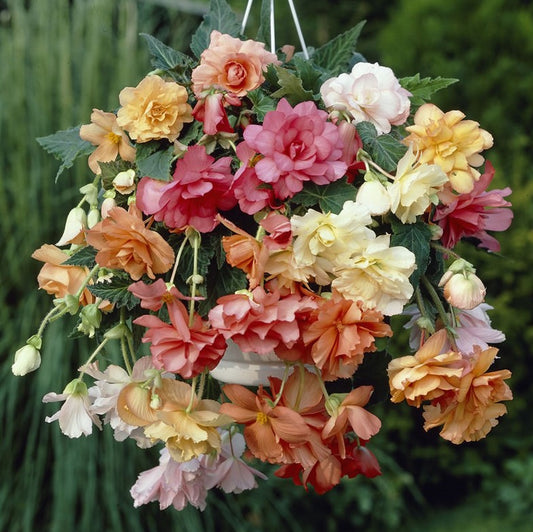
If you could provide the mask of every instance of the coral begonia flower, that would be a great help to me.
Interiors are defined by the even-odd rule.
[[[203,123],[203,129],[205,134],[210,135],[215,135],[220,132],[234,133],[234,131],[229,122],[227,114],[224,107],[224,95],[221,93],[212,93],[199,100],[193,110],[193,117],[197,120]]]
[[[176,373],[185,378],[195,377],[206,369],[213,369],[218,363],[226,348],[226,343],[223,336],[215,329],[209,328],[207,323],[196,313],[192,323],[189,327],[189,317],[186,307],[178,300],[174,300],[167,305],[171,325],[152,315],[145,315],[135,319],[133,323],[149,328],[143,337],[142,342],[151,342],[150,349],[155,367]]]
[[[220,412],[229,416],[237,422],[245,425],[244,434],[248,446],[253,455],[261,460],[273,463],[281,463],[285,461],[285,453],[284,446],[289,444],[298,445],[305,443],[310,432],[309,427],[298,413],[284,406],[271,406],[272,400],[261,387],[257,395],[239,384],[228,384],[223,387],[224,394],[230,399],[231,403],[223,403]]]
[[[107,217],[86,233],[87,242],[98,251],[95,259],[98,264],[103,267],[123,270],[130,274],[131,278],[137,282],[144,274],[155,280],[155,274],[165,273],[172,267],[174,259],[174,253],[171,247],[160,234],[145,227],[141,213],[134,205],[130,205],[129,212],[120,207],[112,208]]]
[[[91,116],[91,124],[82,125],[80,129],[80,135],[81,139],[86,140],[97,147],[88,158],[88,163],[91,170],[96,174],[100,174],[101,170],[98,162],[102,163],[114,161],[118,155],[125,161],[133,162],[135,159],[135,149],[131,144],[126,134],[118,125],[116,116],[112,113],[107,113],[97,109],[93,109]]]
[[[182,294],[175,286],[167,286],[167,284],[160,278],[153,283],[147,284],[142,281],[139,281],[130,285],[128,289],[134,296],[140,299],[140,306],[143,308],[154,311],[160,310],[165,303],[169,304],[174,301],[191,299]]]
[[[375,351],[375,337],[392,336],[392,331],[389,325],[383,322],[383,314],[374,310],[363,311],[361,303],[345,299],[335,291],[331,299],[322,299],[319,303],[319,307],[313,314],[311,323],[304,329],[303,334],[304,343],[311,348],[311,355],[315,363],[322,371],[322,375],[325,380],[334,380],[338,378],[348,378],[352,375],[363,360],[364,353]]]

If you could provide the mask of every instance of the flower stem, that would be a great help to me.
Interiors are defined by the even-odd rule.
[[[193,407],[194,402],[196,395],[195,391],[196,389],[196,385],[198,380],[197,376],[192,379],[191,386],[191,394],[189,403],[186,409],[186,413],[189,414],[191,411]]]
[[[96,357],[105,346],[110,339],[111,338],[104,338],[104,339],[93,352],[89,357],[85,363],[80,371],[79,379],[82,379],[86,371],[84,368],[90,364]]]
[[[427,278],[426,276],[422,276],[422,281],[431,298],[437,309],[439,316],[444,324],[446,330],[451,343],[455,347],[455,333],[449,317],[445,310],[441,300],[434,287]]]
[[[169,282],[173,285],[175,277],[176,276],[177,270],[180,260],[182,254],[186,244],[188,240],[188,238],[186,234],[184,234],[184,239],[182,243],[181,244],[175,259],[174,267],[172,272],[171,277]]]
[[[329,394],[326,389],[325,384],[322,378],[321,373],[318,367],[314,366],[314,370],[319,380],[319,384],[321,388],[323,395],[326,401],[329,397]]]
[[[281,398],[287,379],[288,379],[291,366],[289,363],[285,363],[285,369],[282,380],[280,388],[273,405],[275,407],[279,402]]]

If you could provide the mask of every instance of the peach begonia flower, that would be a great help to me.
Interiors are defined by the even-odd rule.
[[[470,120],[463,120],[466,116],[460,111],[456,110],[445,113],[432,103],[425,103],[416,111],[414,118],[414,125],[405,128],[411,134],[404,139],[405,145],[413,144],[415,151],[420,152],[420,163],[435,164],[439,165],[448,176],[453,189],[460,193],[468,193],[472,191],[474,184],[480,178],[480,172],[474,168],[483,165],[484,159],[479,153],[491,147],[493,143],[493,138],[488,132],[480,128],[477,122]]]
[[[174,253],[170,245],[157,233],[146,228],[142,219],[141,213],[132,203],[128,212],[119,206],[110,210],[107,217],[86,233],[86,241],[97,250],[96,261],[100,266],[115,269],[123,270],[130,274],[131,278],[137,282],[144,274],[155,280],[155,274],[165,273],[172,267],[174,259]]]
[[[377,350],[374,343],[376,337],[392,336],[392,331],[389,325],[383,322],[383,314],[374,310],[363,310],[361,303],[348,300],[335,291],[330,299],[321,299],[317,310],[312,313],[310,324],[305,327],[303,333],[303,341],[311,350],[311,355],[316,366],[321,369],[323,380],[334,380],[338,378],[348,378],[352,375],[363,360],[364,353]]]
[[[130,425],[143,426],[146,436],[154,441],[160,440],[164,442],[174,460],[183,462],[207,453],[220,451],[221,447],[220,435],[216,428],[230,424],[232,419],[220,412],[220,404],[215,401],[198,398],[189,383],[167,378],[162,378],[159,385],[150,390],[141,383],[132,383],[123,388],[118,397],[117,404],[117,411],[124,422]]]
[[[226,91],[242,98],[250,91],[259,87],[265,80],[263,73],[269,64],[280,64],[276,55],[265,50],[263,43],[251,40],[242,41],[229,35],[213,30],[211,34],[209,47],[202,52],[199,66],[192,71],[193,91],[198,98],[203,91],[213,88]]]
[[[287,447],[305,443],[310,433],[310,429],[301,415],[289,408],[278,405],[273,406],[273,399],[261,386],[256,394],[239,384],[228,384],[223,387],[223,392],[232,402],[221,404],[220,412],[229,416],[237,422],[245,425],[244,436],[249,449],[253,455],[263,461],[267,461],[271,463],[282,463],[288,460],[285,456]]]
[[[165,81],[157,75],[148,75],[135,87],[125,87],[120,93],[119,98],[121,106],[117,114],[117,121],[120,127],[127,131],[130,137],[137,142],[142,143],[152,140],[167,139],[172,142],[179,136],[184,123],[193,122],[192,107],[187,103],[188,97],[187,91],[184,87],[173,81]]]
[[[391,396],[391,401],[397,403],[405,399],[409,405],[419,407],[423,401],[435,399],[450,391],[456,390],[463,371],[462,357],[460,353],[453,351],[443,353],[442,351],[446,344],[446,329],[441,329],[429,338],[414,356],[406,356],[394,359],[389,363],[388,372]]]
[[[459,444],[465,441],[476,441],[485,437],[492,428],[498,424],[497,418],[507,413],[507,407],[499,402],[513,399],[512,393],[508,385],[503,381],[511,377],[511,372],[506,369],[485,373],[496,357],[498,349],[491,347],[482,351],[477,345],[469,361],[472,369],[462,376],[456,393],[449,393],[433,401],[431,405],[424,406],[425,431],[437,426],[444,425],[439,435],[455,444]]]
[[[108,113],[94,108],[91,115],[91,124],[82,125],[80,129],[80,138],[89,142],[97,147],[88,158],[88,163],[91,170],[96,174],[102,173],[98,162],[107,162],[114,161],[118,155],[125,161],[133,162],[135,159],[135,148],[131,145],[126,133],[118,126],[116,114]]]
[[[40,288],[57,298],[62,298],[69,294],[74,296],[83,284],[89,274],[87,267],[66,265],[62,264],[69,258],[69,254],[65,252],[53,245],[48,244],[44,244],[31,255],[34,259],[45,262],[38,275],[37,280]],[[84,289],[80,298],[80,304],[84,306],[94,302],[95,298],[88,289]]]

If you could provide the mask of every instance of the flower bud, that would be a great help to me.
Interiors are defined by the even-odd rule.
[[[444,283],[444,296],[447,302],[457,308],[465,310],[469,310],[474,308],[483,302],[486,294],[486,289],[481,280],[473,273],[469,272],[455,273]]]
[[[367,208],[371,215],[382,215],[388,212],[391,207],[391,202],[389,194],[385,186],[378,180],[371,179],[362,184],[356,196],[356,203],[364,206]]]
[[[63,234],[59,241],[55,244],[58,246],[62,246],[74,242],[79,235],[83,233],[83,229],[87,227],[87,216],[83,208],[79,207],[75,207],[68,214]]]
[[[135,189],[135,172],[133,169],[129,169],[118,173],[113,180],[112,183],[116,191],[124,195],[132,193]]]
[[[80,193],[84,194],[85,199],[90,206],[97,205],[98,191],[99,193],[98,187],[91,183],[85,185],[79,189]]]
[[[34,346],[28,343],[16,351],[13,363],[11,369],[14,375],[19,376],[23,376],[39,368],[41,361],[40,351]]]
[[[99,209],[95,208],[91,208],[87,217],[87,225],[89,229],[93,228],[100,220],[100,213]]]
[[[112,208],[116,207],[117,205],[114,199],[114,198],[109,197],[104,199],[101,206],[101,215],[103,219],[107,217],[109,212]]]

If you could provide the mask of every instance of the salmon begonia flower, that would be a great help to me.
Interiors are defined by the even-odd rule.
[[[220,412],[229,416],[237,422],[245,425],[244,436],[249,449],[253,455],[261,460],[273,463],[282,463],[286,461],[285,454],[285,447],[305,443],[310,431],[301,415],[287,407],[278,405],[272,406],[272,398],[260,387],[257,395],[243,386],[236,384],[228,384],[223,387],[223,393],[232,401],[221,405]]]
[[[140,306],[145,309],[156,311],[160,310],[165,303],[170,304],[174,301],[191,299],[184,295],[173,285],[168,285],[160,278],[151,284],[147,284],[142,281],[139,281],[130,285],[128,289],[133,295],[140,299]]]
[[[423,401],[436,399],[449,391],[456,389],[463,370],[462,358],[460,353],[453,351],[443,352],[447,339],[446,329],[441,329],[429,338],[417,352],[414,356],[406,356],[394,359],[389,363],[388,370],[391,397],[391,401],[397,403],[405,399],[411,406],[419,407]]]
[[[160,234],[145,227],[140,211],[132,204],[127,211],[120,207],[116,207],[110,210],[107,217],[86,233],[86,241],[97,250],[96,261],[100,266],[115,269],[123,270],[130,274],[131,278],[137,282],[144,274],[148,275],[151,279],[155,279],[155,274],[165,273],[172,267],[174,259],[174,253],[171,247]]]
[[[309,325],[303,329],[303,341],[311,350],[311,355],[316,366],[321,369],[323,380],[334,380],[338,378],[348,378],[352,375],[363,360],[364,353],[375,351],[375,338],[379,337],[392,336],[392,331],[389,325],[383,322],[383,315],[379,312],[372,310],[363,310],[360,303],[345,299],[339,293],[334,292],[332,298],[319,300],[318,309],[312,313]]]
[[[474,352],[467,360],[471,369],[466,371],[461,378],[457,392],[447,394],[432,401],[431,405],[424,406],[425,430],[442,425],[441,436],[455,444],[459,444],[465,441],[476,441],[485,437],[492,428],[498,424],[497,418],[507,413],[507,407],[500,402],[513,399],[509,386],[503,381],[511,377],[511,373],[508,369],[486,372],[496,357],[498,350],[492,347],[482,351],[478,346]]]
[[[487,233],[487,231],[504,231],[509,228],[513,218],[513,213],[511,209],[511,203],[502,199],[513,191],[508,187],[490,191],[486,190],[494,176],[494,168],[488,160],[485,166],[485,172],[474,185],[472,191],[466,194],[452,195],[445,204],[437,206],[433,220],[437,222],[443,231],[441,239],[444,246],[451,250],[461,238],[470,237],[479,240],[478,246],[496,252],[500,250],[500,244],[496,239]]]
[[[65,252],[53,245],[48,244],[44,244],[30,256],[35,259],[45,263],[41,269],[37,277],[39,288],[44,290],[49,294],[54,295],[57,299],[64,298],[67,294],[75,295],[83,284],[89,274],[89,270],[85,267],[80,266],[64,265],[63,263],[68,260],[69,254]],[[80,304],[84,306],[94,302],[95,298],[88,289],[85,288],[80,298]]]
[[[476,168],[482,165],[485,159],[479,153],[491,147],[493,143],[493,138],[488,132],[480,128],[477,122],[470,120],[463,120],[466,116],[460,111],[456,110],[445,113],[432,103],[425,103],[416,112],[414,118],[414,125],[405,128],[410,134],[404,140],[405,144],[414,146],[414,150],[420,153],[420,163],[437,164],[447,174],[453,189],[460,193],[470,193],[473,189],[475,182],[479,180],[480,174]]]
[[[174,299],[166,305],[171,323],[170,325],[154,315],[145,315],[139,317],[132,322],[148,329],[142,338],[142,342],[150,342],[150,349],[155,367],[176,373],[185,378],[190,378],[200,374],[206,369],[213,369],[218,363],[226,348],[226,341],[220,332],[213,328],[209,328],[208,324],[196,313],[191,325],[189,321],[189,313],[181,301]]]
[[[82,125],[80,129],[80,138],[89,142],[97,147],[91,154],[88,159],[88,163],[91,170],[96,174],[100,174],[101,170],[98,162],[102,163],[114,161],[120,155],[121,160],[132,162],[135,160],[135,148],[131,145],[128,137],[118,124],[116,115],[112,113],[108,113],[94,108],[91,115],[91,124]]]
[[[281,64],[276,55],[265,50],[265,44],[251,40],[243,41],[213,29],[210,36],[210,43],[208,48],[202,52],[199,65],[192,72],[193,91],[198,98],[204,90],[213,88],[226,91],[235,95],[240,98],[244,96],[250,91],[259,87],[265,80],[263,73],[269,64]]]
[[[192,107],[187,103],[188,97],[186,88],[173,81],[165,81],[158,75],[148,75],[135,87],[126,87],[118,94],[121,106],[117,114],[117,124],[128,132],[130,137],[138,143],[144,143],[152,140],[167,139],[171,142],[177,139],[185,123],[193,122]]]

